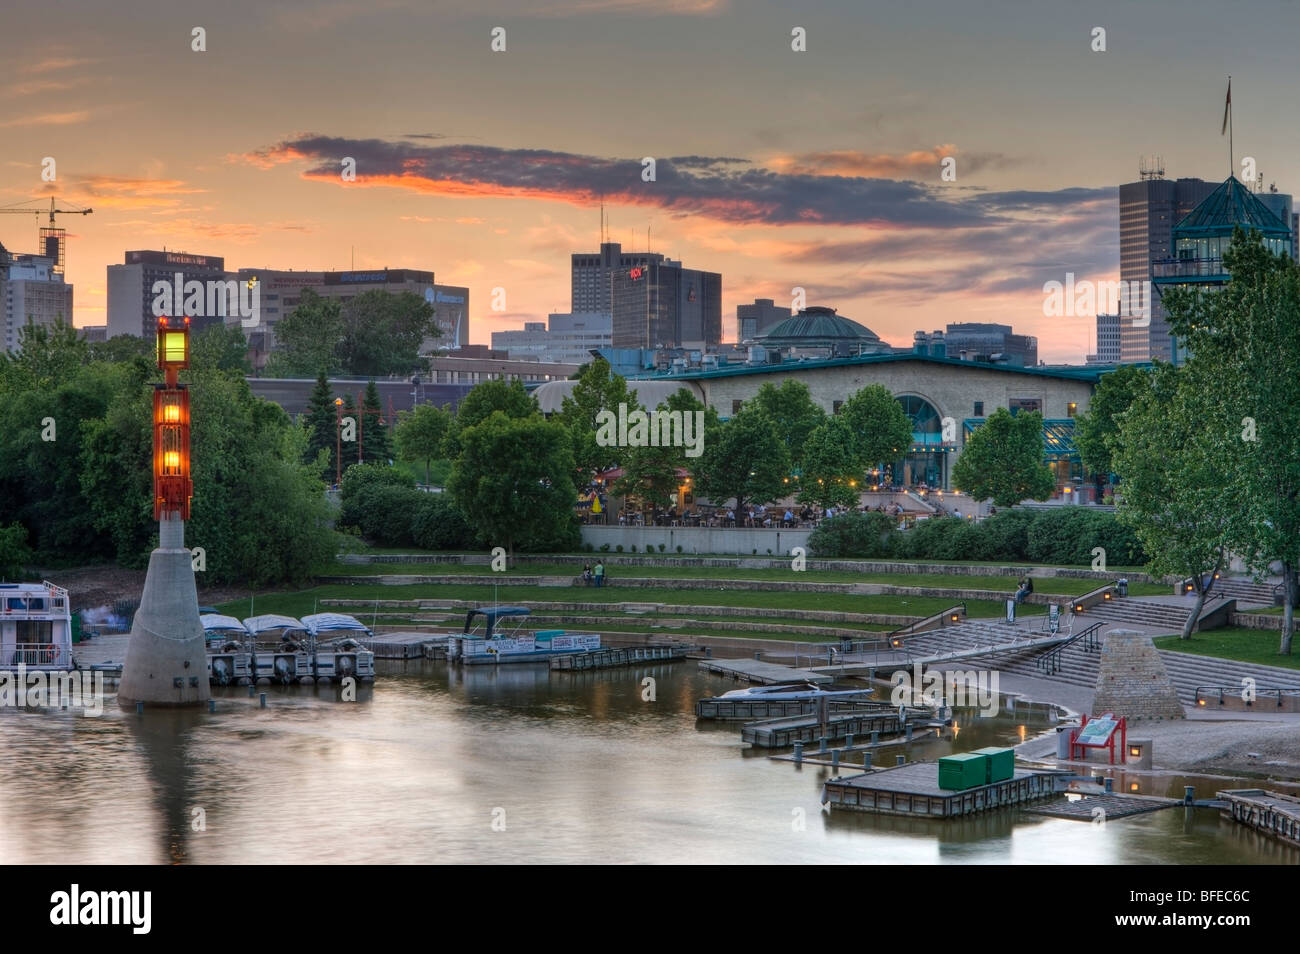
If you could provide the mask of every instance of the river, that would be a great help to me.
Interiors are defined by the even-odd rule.
[[[488,863],[492,862],[709,863],[1058,863],[1081,864],[1298,863],[1300,853],[1266,841],[1205,809],[1173,808],[1099,825],[1002,811],[950,822],[825,813],[818,802],[826,769],[773,761],[741,744],[738,725],[695,723],[694,702],[733,686],[696,670],[693,662],[571,675],[531,665],[461,670],[429,662],[386,665],[376,685],[362,687],[357,702],[340,702],[338,687],[267,688],[266,709],[244,689],[217,690],[217,713],[152,710],[140,715],[110,706],[97,718],[51,709],[0,709],[0,859],[1,863]],[[962,712],[957,737],[913,742],[913,759],[1019,740],[1051,728],[1041,715],[1028,725],[1011,712],[981,720]],[[1143,793],[1181,796],[1183,779],[1143,780]],[[1199,778],[1198,795],[1244,785]],[[655,700],[645,701],[644,676],[655,678]],[[879,753],[876,764],[892,764],[900,747]]]

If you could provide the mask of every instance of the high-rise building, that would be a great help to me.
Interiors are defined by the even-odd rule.
[[[773,299],[755,299],[754,304],[737,305],[737,342],[752,341],[792,315],[792,309],[775,306]]]
[[[1162,166],[1143,166],[1141,180],[1120,185],[1120,279],[1124,282],[1146,283],[1152,281],[1152,263],[1170,258],[1172,252],[1172,228],[1216,189],[1217,184],[1196,178],[1164,179]],[[1161,303],[1152,295],[1148,323],[1145,315],[1120,312],[1121,360],[1125,362],[1140,362],[1155,359],[1168,360],[1170,356],[1168,325]]]
[[[1097,353],[1086,356],[1086,364],[1118,364],[1121,360],[1121,319],[1118,313],[1113,315],[1098,314],[1096,318]]]
[[[689,269],[659,253],[623,253],[620,243],[602,243],[598,253],[576,253],[571,256],[572,278],[572,313],[607,313],[613,320],[614,348],[703,347],[721,342],[721,274]]]
[[[153,291],[156,281],[166,281],[171,288],[178,280],[183,284],[196,280],[206,288],[213,287],[217,292],[215,304],[220,307],[204,310],[204,314],[191,317],[191,333],[196,334],[213,324],[224,323],[224,315],[237,315],[237,309],[231,306],[229,296],[235,289],[234,279],[225,272],[224,257],[170,251],[136,250],[126,252],[124,265],[108,265],[108,338],[126,334],[150,338],[156,334],[157,318],[152,307],[158,295]],[[209,282],[222,283],[222,287],[208,286]]]
[[[490,335],[493,350],[506,351],[511,359],[526,359],[544,362],[584,364],[591,360],[590,351],[612,347],[612,319],[608,314],[594,313],[553,313],[548,316],[548,323],[527,322],[524,329],[494,332]]]
[[[673,348],[704,348],[721,342],[721,274],[682,268],[681,263],[665,259],[618,270],[612,274],[611,295],[613,330],[613,347],[650,349]]]
[[[11,254],[0,244],[0,316],[3,320],[1,351],[19,351],[21,331],[28,321],[50,327],[60,318],[71,326],[73,315],[73,286],[65,282],[62,273],[56,270],[58,263],[54,256]]]

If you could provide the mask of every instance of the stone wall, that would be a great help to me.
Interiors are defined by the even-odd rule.
[[[585,525],[581,529],[583,543],[591,545],[598,552],[603,544],[613,551],[621,545],[626,553],[635,545],[637,552],[644,553],[663,545],[665,555],[676,554],[679,545],[683,554],[725,554],[788,557],[793,547],[806,547],[811,530],[785,529],[708,528],[680,527],[676,528]]]
[[[1101,653],[1096,695],[1093,704],[1093,713],[1099,715],[1109,711],[1132,722],[1146,719],[1183,718],[1185,713],[1176,691],[1150,637],[1135,631],[1119,629],[1105,635]]]

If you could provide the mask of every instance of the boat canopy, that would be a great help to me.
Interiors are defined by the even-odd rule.
[[[301,619],[306,630],[314,636],[319,636],[326,633],[363,633],[367,635],[373,635],[372,631],[353,617],[344,614],[328,613],[323,613],[305,616]]]
[[[246,628],[239,620],[232,617],[218,614],[204,614],[199,618],[206,633],[232,630],[244,635],[248,634]]]
[[[505,617],[526,617],[530,615],[530,611],[527,607],[517,606],[496,606],[498,607],[470,609],[467,613],[464,632],[468,635],[473,627],[476,616],[483,616],[486,624],[486,635],[490,638],[494,632],[498,621]]]
[[[273,614],[266,614],[247,618],[243,622],[243,626],[250,633],[256,636],[260,633],[278,630],[300,630],[305,631],[307,628],[302,621],[295,618]]]

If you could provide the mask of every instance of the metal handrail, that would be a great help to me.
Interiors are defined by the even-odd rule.
[[[946,616],[960,609],[960,615],[964,618],[967,614],[967,606],[966,601],[962,601],[942,611],[914,621],[910,624],[889,633],[887,637],[891,639],[913,633],[916,627],[936,620],[943,621]]]
[[[1222,704],[1226,694],[1239,697],[1243,689],[1243,685],[1239,684],[1234,686],[1199,686],[1195,688],[1194,705],[1201,705],[1201,694],[1203,690],[1209,693],[1217,693],[1219,697],[1219,703]],[[1300,686],[1262,687],[1254,687],[1255,699],[1251,701],[1242,700],[1248,705],[1252,705],[1254,701],[1259,701],[1264,694],[1275,694],[1277,707],[1281,708],[1283,694],[1300,694]]]
[[[1059,672],[1061,655],[1064,650],[1079,640],[1083,640],[1085,650],[1092,651],[1099,647],[1096,633],[1102,626],[1103,622],[1096,622],[1054,647],[1036,660],[1036,667],[1048,675]]]
[[[24,665],[29,666],[67,665],[71,658],[70,649],[58,644],[24,642],[4,645],[4,655],[8,660],[8,666]]]

